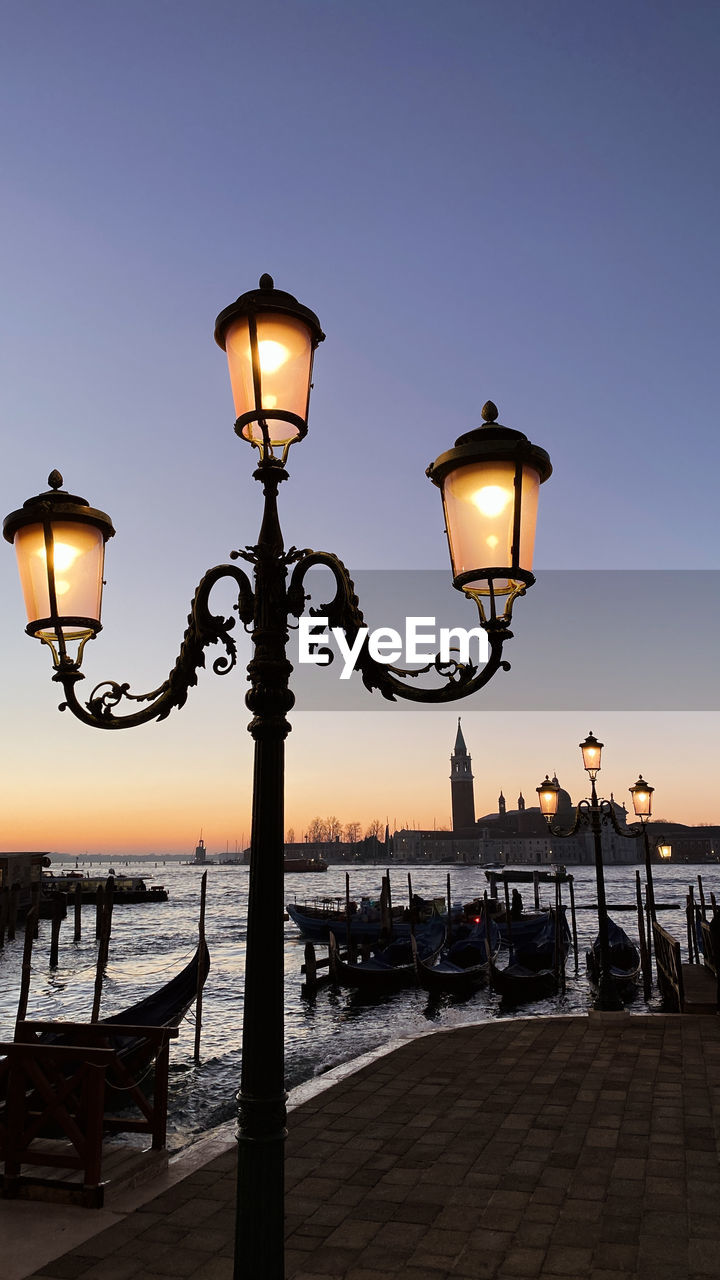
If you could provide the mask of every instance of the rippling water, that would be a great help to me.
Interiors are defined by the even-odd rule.
[[[584,951],[597,932],[596,912],[584,908],[596,899],[594,868],[570,868],[574,873],[580,964],[577,976],[570,953],[565,994],[512,1011],[504,1009],[498,997],[484,988],[461,1002],[445,996],[431,1004],[425,991],[413,989],[397,992],[385,1001],[368,1003],[351,992],[322,988],[312,1000],[300,995],[304,943],[291,921],[285,925],[286,1023],[286,1075],[289,1088],[394,1039],[444,1027],[504,1017],[586,1012],[591,995],[584,971]],[[172,1046],[168,1127],[169,1145],[176,1149],[234,1114],[240,1069],[248,873],[246,867],[209,866],[206,929],[212,964],[204,995],[201,1064],[193,1065],[194,1025],[188,1018]],[[102,1014],[117,1013],[168,980],[190,958],[196,945],[201,869],[177,864],[118,863],[118,873],[142,874],[147,883],[164,883],[170,894],[168,903],[115,907],[107,980],[103,989]],[[49,969],[50,921],[42,921],[34,953],[28,1017],[87,1019],[90,1013],[95,970],[94,908],[83,908],[83,940],[73,944],[71,916],[62,927],[58,968]],[[659,921],[679,938],[686,956],[685,896],[691,883],[697,895],[697,867],[654,867],[656,901],[677,904],[676,909],[659,911]],[[21,933],[0,952],[0,1038],[12,1039],[19,986],[23,939]],[[321,895],[345,897],[345,869],[338,866],[321,875],[285,875],[285,901]],[[391,871],[394,903],[407,894],[407,872],[411,872],[413,890],[427,897],[445,895],[447,866],[394,867]],[[488,887],[484,872],[476,867],[451,867],[452,901],[469,901]],[[635,867],[606,868],[607,903],[635,902]],[[351,894],[378,896],[383,867],[365,866],[351,868]],[[720,867],[702,868],[704,892],[720,894]],[[615,918],[632,936],[637,934],[636,915],[622,911]],[[532,906],[532,884],[519,885],[526,906]],[[646,1012],[648,1008],[639,994],[630,1011]],[[540,885],[541,900],[549,900],[554,886]],[[648,1007],[660,1007],[655,992]]]

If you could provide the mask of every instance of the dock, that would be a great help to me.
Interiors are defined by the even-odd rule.
[[[635,1280],[698,1280],[719,1275],[720,1113],[715,1103],[720,1069],[720,1017],[614,1014],[505,1020],[426,1034],[291,1094],[286,1173],[286,1280],[419,1280],[478,1279],[615,1276]],[[67,1247],[40,1205],[0,1205],[2,1239],[15,1209],[22,1211],[24,1263],[18,1268],[15,1250],[6,1250],[6,1280],[121,1277],[125,1280],[161,1275],[231,1280],[234,1245],[235,1153],[233,1143],[170,1187],[164,1177],[142,1189],[143,1202],[126,1212],[100,1212],[83,1212],[85,1238]]]

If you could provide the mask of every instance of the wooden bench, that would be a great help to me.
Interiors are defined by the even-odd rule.
[[[18,1024],[14,1043],[0,1043],[0,1131],[0,1160],[4,1161],[3,1196],[8,1197],[35,1193],[37,1198],[57,1198],[57,1191],[66,1191],[67,1198],[95,1208],[103,1205],[102,1146],[104,1133],[135,1132],[152,1134],[152,1149],[163,1149],[166,1139],[169,1044],[180,1033],[176,1027],[144,1027],[116,1024],[25,1021]],[[151,1053],[145,1055],[138,1079],[122,1055],[123,1043],[140,1038],[149,1043]],[[23,1166],[53,1168],[82,1173],[81,1187],[70,1179],[39,1179],[22,1172]],[[63,1037],[55,1043],[39,1039],[47,1032]],[[123,1114],[109,1114],[109,1101]],[[154,1086],[150,1092],[145,1083],[152,1078]],[[125,1106],[134,1108],[132,1113],[124,1113]]]

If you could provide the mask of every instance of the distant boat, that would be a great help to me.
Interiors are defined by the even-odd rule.
[[[286,856],[284,859],[284,873],[316,872],[326,872],[328,868],[328,863],[320,857],[290,858]]]

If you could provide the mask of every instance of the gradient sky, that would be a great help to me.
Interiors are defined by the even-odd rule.
[[[705,591],[718,596],[718,256],[717,252],[720,10],[712,3],[484,0],[324,0],[83,2],[38,0],[4,7],[0,57],[2,514],[44,488],[54,466],[71,489],[111,515],[118,533],[108,547],[103,634],[85,653],[86,688],[109,676],[139,691],[157,686],[174,661],[195,587],[206,568],[257,538],[260,504],[252,451],[235,436],[226,360],[211,338],[215,314],[266,272],[318,314],[328,337],[318,352],[308,438],[292,452],[280,511],[287,543],[336,551],[352,570],[448,567],[440,502],[423,469],[495,400],[502,420],[548,449],[556,470],[542,490],[536,551],[539,584],[516,606],[514,671],[534,661],[519,642],[546,570],[707,570]],[[719,821],[716,776],[718,682],[709,688],[718,638],[694,627],[696,586],[668,594],[663,617],[674,642],[654,711],[619,711],[611,689],[570,711],[483,710],[482,695],[455,708],[409,713],[369,698],[365,712],[295,710],[288,748],[287,824],[299,834],[315,813],[441,826],[449,817],[449,757],[459,712],[473,758],[478,812],[494,809],[497,792],[528,797],[549,768],[578,799],[585,791],[578,744],[591,727],[606,744],[603,789],[624,799],[639,770],[655,785],[657,814],[691,822]],[[105,735],[58,713],[48,654],[28,639],[12,550],[0,557],[3,847],[64,851],[191,851],[201,830],[211,852],[248,838],[252,750],[242,675],[202,676],[185,709],[160,725]],[[558,654],[594,667],[598,621],[624,629],[634,604],[606,587],[573,617],[573,598],[556,618]],[[689,638],[706,660],[699,668],[711,710],[667,710]]]

